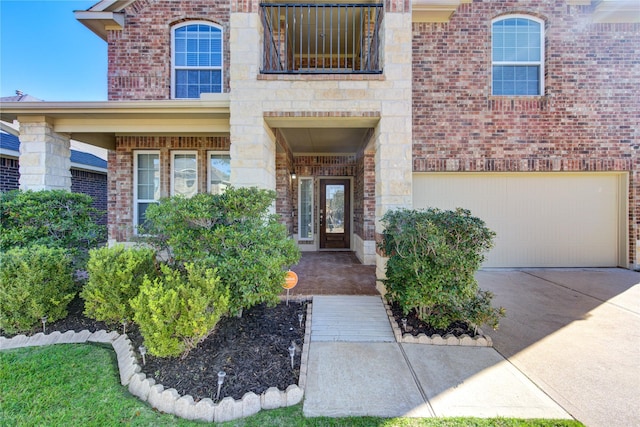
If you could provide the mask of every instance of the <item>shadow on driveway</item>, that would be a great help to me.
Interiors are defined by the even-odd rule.
[[[640,273],[614,268],[608,269],[552,269],[486,270],[478,272],[477,276],[480,287],[495,293],[494,304],[504,306],[508,316],[502,320],[499,331],[486,331],[493,338],[494,348],[498,351],[576,418],[589,426],[640,426]]]

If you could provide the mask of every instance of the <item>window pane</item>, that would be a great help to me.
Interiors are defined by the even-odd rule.
[[[138,210],[137,208],[137,213],[136,224],[140,226],[145,226],[146,218],[145,214],[147,209],[151,204],[156,204],[154,203],[150,203],[142,202],[137,204]]]
[[[493,95],[540,95],[539,67],[535,66],[493,66]]]
[[[299,237],[302,239],[312,239],[313,228],[312,226],[313,220],[312,216],[313,210],[313,179],[300,179],[299,210]]]
[[[199,98],[200,94],[199,86],[197,85],[188,85],[187,88],[187,97],[190,98]]]
[[[209,54],[205,53],[200,53],[198,56],[198,65],[203,66],[207,66],[211,65],[211,58]]]
[[[137,173],[137,200],[159,200],[159,154],[145,153],[143,154],[138,154],[137,164],[138,168]]]
[[[345,205],[345,186],[341,184],[334,185],[326,185],[326,196],[325,200],[326,206],[326,234],[335,233],[344,233]]]
[[[493,62],[492,91],[493,95],[540,95],[540,72],[542,65],[542,50],[541,41],[542,27],[540,23],[532,19],[520,18],[509,18],[494,22],[492,28],[492,58]],[[539,65],[521,64],[534,62]]]
[[[184,70],[175,70],[176,76],[175,80],[176,84],[175,96],[179,98],[198,98],[202,92],[222,92],[221,70],[212,70],[211,67],[222,67],[222,30],[216,27],[204,24],[194,24],[181,27],[175,30],[174,35],[175,40],[174,67],[186,67],[190,69],[187,75],[180,75]]]
[[[211,154],[209,163],[210,191],[213,194],[221,194],[230,184],[230,156],[226,154]]]
[[[173,194],[180,195],[187,197],[191,197],[197,193],[197,169],[196,154],[175,154],[173,160]]]

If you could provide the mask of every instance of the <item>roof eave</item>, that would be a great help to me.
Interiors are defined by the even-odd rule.
[[[92,11],[75,11],[74,14],[77,20],[80,22],[105,41],[107,41],[108,30],[121,30],[124,28],[125,20],[125,16],[124,12],[120,12],[102,11],[98,12]]]
[[[218,136],[229,135],[230,127],[229,94],[210,94],[206,99],[185,100],[137,101],[64,102],[13,102],[3,103],[0,113],[0,120],[9,121],[17,120],[21,123],[47,121],[55,132],[69,134],[72,139],[107,149],[115,149],[115,135],[199,135]]]

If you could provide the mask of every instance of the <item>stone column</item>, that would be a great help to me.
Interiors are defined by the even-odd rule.
[[[71,191],[70,156],[70,140],[69,135],[56,133],[47,117],[18,117],[20,124],[20,156],[19,160],[20,168],[20,190],[53,190],[57,189]]]
[[[412,202],[412,31],[410,10],[398,12],[388,12],[392,8],[387,8],[384,21],[384,48],[383,59],[385,78],[392,86],[391,92],[396,94],[394,99],[388,99],[381,103],[381,118],[375,133],[375,148],[376,200],[375,225],[376,237],[382,233],[383,227],[380,221],[387,211],[398,208],[412,208]],[[376,269],[378,279],[384,278],[386,258],[377,252],[376,257]],[[385,290],[379,281],[378,290],[385,294]]]
[[[272,190],[276,190],[276,169],[275,158],[276,148],[275,137],[264,122],[262,102],[266,95],[264,89],[260,90],[256,82],[261,62],[262,26],[256,9],[256,13],[232,13],[230,20],[230,78],[231,84],[230,101],[230,127],[231,183],[235,186],[254,186]]]

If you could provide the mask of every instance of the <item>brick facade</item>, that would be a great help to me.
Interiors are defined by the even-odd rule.
[[[506,171],[510,172],[559,171],[626,171],[630,172],[629,215],[630,263],[635,261],[636,240],[640,239],[640,190],[637,185],[640,167],[640,99],[636,91],[640,76],[640,24],[599,24],[591,22],[591,7],[567,6],[563,1],[534,1],[475,2],[461,5],[448,23],[413,23],[413,170],[417,172],[440,171]],[[491,19],[509,13],[530,14],[545,21],[545,87],[543,97],[491,97]]]
[[[92,197],[93,201],[92,206],[105,214],[99,218],[98,223],[103,225],[107,225],[107,174],[71,168],[71,191],[73,192],[86,194]],[[19,188],[19,159],[8,157],[0,157],[0,191],[11,191]]]
[[[8,191],[20,188],[19,187],[19,163],[18,159],[7,157],[0,157],[0,191]]]
[[[206,21],[220,25],[223,31],[223,92],[229,92],[229,3],[223,0],[193,1],[188,2],[177,0],[168,1],[152,0],[145,0],[136,2],[126,9],[126,24],[125,29],[108,31],[108,100],[159,100],[171,98],[171,26],[190,20]]]
[[[410,0],[385,0],[382,58],[385,72],[380,75],[260,75],[263,37],[257,0],[210,1],[140,0],[126,8],[126,25],[122,31],[108,31],[109,100],[171,99],[171,26],[189,20],[203,20],[222,25],[224,37],[224,92],[229,92],[230,136],[224,137],[117,136],[117,150],[110,154],[109,208],[110,238],[125,241],[133,235],[133,151],[137,149],[160,150],[162,196],[169,195],[171,149],[198,151],[200,191],[206,191],[206,151],[218,149],[231,151],[231,180],[234,185],[251,185],[278,190],[275,209],[292,235],[297,234],[297,182],[291,179],[292,170],[299,176],[345,176],[353,178],[353,233],[360,238],[360,252],[367,243],[370,250],[381,230],[380,219],[388,209],[412,206],[412,172],[519,172],[622,171],[629,173],[630,264],[637,260],[636,241],[640,241],[639,133],[640,107],[637,95],[640,25],[592,23],[592,6],[572,6],[563,1],[477,1],[460,4],[448,23],[412,23]],[[545,22],[545,83],[542,97],[500,97],[491,95],[491,19],[514,13],[531,15]],[[270,117],[327,118],[334,117],[377,117],[367,148],[351,156],[293,154],[280,132],[267,126]],[[376,261],[379,267],[385,265],[380,256]]]
[[[107,175],[108,174],[76,169],[71,169],[71,191],[73,192],[86,194],[92,197],[93,201],[93,207],[104,213],[98,220],[99,225],[107,225]]]
[[[109,169],[108,204],[108,218],[109,238],[119,241],[130,241],[134,234],[133,225],[134,181],[133,177],[134,155],[135,150],[154,150],[160,152],[160,197],[168,197],[170,193],[171,152],[175,150],[185,150],[197,152],[198,170],[198,188],[200,192],[207,192],[207,151],[229,151],[229,137],[189,137],[167,136],[118,136],[116,140],[116,151],[109,151],[108,165]]]

